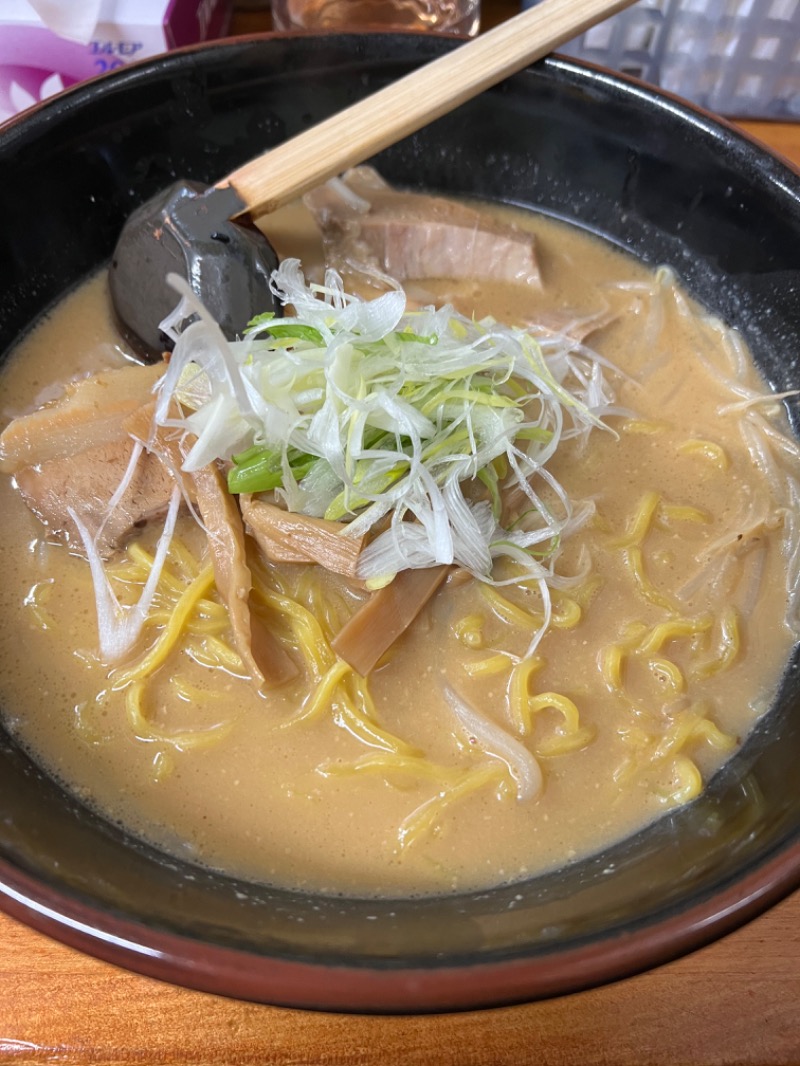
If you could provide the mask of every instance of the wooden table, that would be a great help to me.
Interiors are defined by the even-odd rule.
[[[762,917],[718,943],[655,971],[593,991],[526,1006],[445,1016],[382,1018],[309,1013],[253,1005],[171,987],[117,969],[59,945],[0,914],[0,1061],[17,1063],[104,1064],[150,1063],[289,1064],[293,1066],[367,1066],[499,1066],[503,1064],[647,1066],[686,1064],[800,1064],[800,894],[796,894]],[[743,128],[800,167],[800,125],[748,121]],[[264,10],[236,13],[233,32],[250,33],[269,27]],[[509,0],[484,0],[485,21],[492,23],[515,9]]]

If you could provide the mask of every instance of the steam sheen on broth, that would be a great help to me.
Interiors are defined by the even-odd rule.
[[[312,565],[268,562],[250,544],[254,616],[275,635],[298,675],[260,694],[248,679],[211,571],[205,534],[190,513],[181,514],[143,636],[129,655],[110,669],[98,656],[91,567],[35,519],[9,477],[0,484],[5,519],[0,537],[3,570],[0,692],[10,728],[49,769],[89,803],[168,851],[247,878],[330,893],[391,896],[459,891],[519,880],[599,850],[696,795],[767,710],[797,631],[797,448],[738,337],[691,302],[667,270],[653,271],[580,231],[527,213],[484,208],[494,223],[534,235],[542,285],[485,279],[416,278],[403,283],[410,300],[532,329],[545,350],[591,350],[615,394],[603,428],[562,440],[548,465],[550,490],[563,489],[584,519],[562,539],[550,589],[552,621],[538,640],[547,607],[540,588],[508,560],[496,561],[494,586],[452,570],[407,630],[365,679],[336,656],[331,646],[344,623],[370,596],[363,583]],[[59,382],[129,362],[111,319],[104,277],[98,276],[70,296],[22,343],[0,379],[5,420],[56,396]],[[132,603],[148,578],[162,521],[137,532],[107,564],[116,594]],[[282,258],[298,253],[309,273],[320,277],[320,240],[303,207],[293,206],[269,221],[270,237]],[[541,776],[541,787],[523,797],[518,774],[519,750]],[[347,285],[366,284],[356,270]]]

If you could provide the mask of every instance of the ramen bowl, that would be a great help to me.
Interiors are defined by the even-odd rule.
[[[9,914],[64,942],[138,972],[206,991],[293,1007],[350,1011],[437,1011],[507,1004],[575,991],[648,969],[717,938],[766,909],[800,885],[800,677],[797,654],[788,662],[773,706],[740,750],[697,799],[601,853],[522,883],[451,896],[373,900],[303,894],[239,880],[165,855],[97,814],[40,769],[9,731],[0,734],[0,904]],[[378,156],[375,164],[393,184],[532,207],[604,236],[649,263],[671,265],[695,297],[743,333],[766,380],[778,392],[797,384],[800,354],[800,180],[797,174],[730,127],[671,97],[598,69],[553,57],[519,74]],[[6,352],[44,310],[108,260],[124,221],[135,207],[179,176],[212,183],[239,164],[454,46],[434,36],[246,38],[182,51],[82,85],[18,118],[0,132],[0,352]]]

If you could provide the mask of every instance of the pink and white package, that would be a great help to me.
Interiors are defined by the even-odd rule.
[[[80,0],[4,0],[0,5],[0,123],[28,107],[88,78],[180,46],[220,37],[228,28],[233,0]]]

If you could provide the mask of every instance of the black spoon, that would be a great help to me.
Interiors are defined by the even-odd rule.
[[[158,325],[173,310],[178,297],[164,281],[171,271],[184,276],[230,340],[241,333],[248,322],[257,312],[274,309],[268,281],[279,260],[266,238],[252,225],[230,221],[246,207],[231,186],[211,189],[194,182],[180,180],[140,207],[126,223],[111,262],[109,277],[111,297],[123,334],[146,361],[157,361],[170,344]]]

